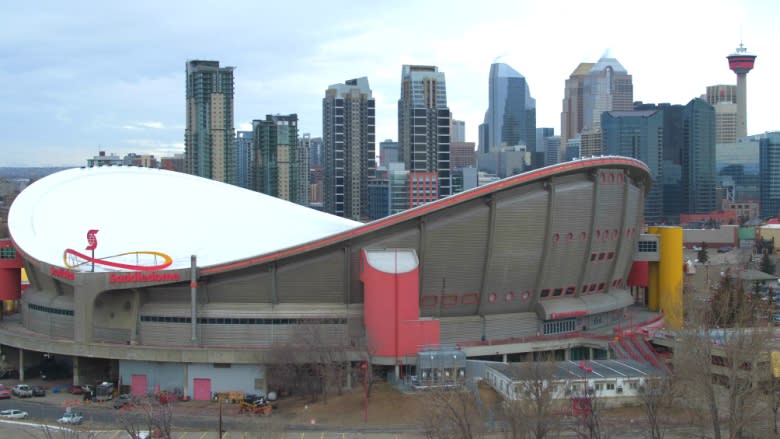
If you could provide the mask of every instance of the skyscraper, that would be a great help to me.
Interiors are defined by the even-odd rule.
[[[644,162],[650,170],[653,181],[650,193],[646,196],[644,217],[646,222],[652,224],[662,222],[664,209],[663,188],[663,164],[662,160],[663,152],[663,113],[657,110],[644,110],[642,111],[611,111],[603,113],[599,126],[604,129],[600,132],[603,137],[602,142],[605,154],[626,156],[635,158]]]
[[[580,63],[565,82],[563,105],[561,116],[561,143],[559,157],[556,162],[562,159],[568,141],[578,137],[583,128],[584,82],[587,75],[595,64],[593,63]]]
[[[236,185],[245,188],[249,188],[249,168],[251,164],[252,150],[252,131],[237,131],[236,136],[237,166],[237,178]]]
[[[490,152],[506,146],[526,145],[526,150],[532,153],[536,152],[536,102],[531,96],[527,81],[523,76],[508,65],[503,63],[493,63],[490,68],[489,85],[489,104],[481,130],[483,137],[479,146],[481,152]]]
[[[310,199],[310,162],[312,143],[312,139],[310,133],[304,133],[298,138],[297,147],[297,155],[299,162],[297,169],[297,181],[296,188],[298,192],[297,198],[302,205],[309,205]]]
[[[759,152],[760,182],[759,186],[760,194],[760,215],[764,218],[780,216],[780,132],[770,132],[762,136],[759,142]]]
[[[399,143],[394,141],[391,139],[387,139],[379,143],[379,151],[380,155],[379,158],[380,166],[388,167],[390,163],[398,162],[402,162],[399,153]]]
[[[437,66],[403,65],[402,70],[401,96],[398,102],[398,125],[400,153],[407,170],[411,172],[435,172],[438,177],[438,197],[445,197],[451,194],[450,153],[450,126],[451,114],[447,105],[445,77],[443,72],[439,72]]]
[[[737,137],[743,137],[747,136],[746,116],[746,79],[747,73],[753,69],[756,56],[747,52],[747,50],[741,43],[737,50],[728,56],[729,68],[736,73],[737,77]]]
[[[375,102],[366,77],[348,80],[343,84],[334,84],[327,89],[323,101],[323,207],[326,212],[357,220],[368,218],[368,181],[375,179]]]
[[[715,116],[713,108],[702,99],[693,99],[687,105],[653,104],[637,103],[633,111],[616,111],[603,113],[601,125],[604,153],[628,156],[642,160],[650,167],[654,185],[646,201],[645,221],[653,223],[663,221],[677,223],[682,213],[707,213],[716,209],[718,205],[715,198]]]
[[[302,159],[299,155],[298,143],[297,114],[288,115],[267,115],[265,120],[253,120],[253,146],[252,163],[249,174],[249,183],[253,190],[296,203],[306,205],[308,200],[301,199],[300,167],[302,166]]]
[[[607,52],[595,64],[581,63],[566,82],[565,96],[563,103],[561,139],[561,157],[565,156],[564,149],[570,139],[578,135],[582,137],[582,155],[598,155],[602,153],[600,121],[602,113],[609,111],[631,111],[633,104],[633,87],[632,78],[618,61]]]
[[[195,60],[186,62],[186,108],[185,147],[186,173],[195,175],[235,185],[237,179],[236,147],[234,129],[234,84],[233,67],[219,67],[219,61],[208,61]]]

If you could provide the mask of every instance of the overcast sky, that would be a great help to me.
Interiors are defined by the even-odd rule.
[[[537,104],[537,126],[559,129],[564,82],[580,62],[595,62],[608,49],[633,76],[634,100],[683,104],[705,92],[706,85],[737,83],[725,60],[742,40],[749,51],[758,55],[755,70],[748,75],[748,132],[752,134],[780,129],[778,113],[780,65],[780,3],[775,0],[537,1],[310,1],[145,1],[118,2],[73,0],[65,2],[6,1],[0,10],[0,166],[82,165],[100,150],[122,155],[132,152],[164,156],[183,151],[185,115],[185,62],[192,59],[218,60],[224,66],[235,66],[235,129],[247,129],[253,119],[263,119],[266,114],[298,113],[300,132],[321,136],[321,100],[328,85],[367,75],[377,103],[377,141],[397,138],[397,104],[402,64],[433,64],[446,74],[448,102],[454,118],[466,121],[466,141],[475,141],[487,106],[489,65],[498,57],[526,77]]]

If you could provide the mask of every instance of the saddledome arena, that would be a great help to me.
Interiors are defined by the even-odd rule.
[[[44,356],[64,359],[73,370],[75,383],[96,379],[117,379],[140,395],[169,385],[196,399],[210,398],[214,392],[226,390],[267,391],[267,367],[283,361],[279,354],[325,348],[340,352],[354,366],[365,361],[390,368],[417,364],[418,353],[447,346],[471,358],[580,347],[603,348],[603,344],[561,337],[565,334],[613,327],[633,300],[626,283],[642,225],[644,199],[652,181],[647,167],[639,161],[618,156],[576,160],[521,174],[366,224],[355,222],[237,187],[181,173],[137,167],[107,167],[65,170],[36,181],[18,196],[9,213],[11,239],[29,279],[29,288],[17,296],[19,313],[0,322],[2,352],[19,359],[20,369]]]

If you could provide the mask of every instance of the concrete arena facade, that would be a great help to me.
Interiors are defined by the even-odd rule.
[[[29,276],[31,286],[21,298],[21,322],[1,325],[0,344],[22,350],[113,361],[128,365],[152,362],[181,365],[231,364],[248,368],[273,362],[272,347],[295,343],[301,327],[314,328],[323,339],[334,342],[365,340],[364,287],[361,277],[361,254],[378,249],[401,249],[416,255],[419,319],[439,321],[438,343],[464,346],[613,325],[632,300],[626,283],[642,225],[644,199],[652,181],[647,167],[640,161],[622,157],[600,157],[563,163],[505,179],[326,237],[268,253],[198,268],[194,279],[188,267],[152,272],[82,272],[39,261],[15,241]],[[414,363],[414,357],[396,352],[394,356],[375,357],[375,364]],[[353,357],[359,362],[366,349],[355,349]],[[295,230],[271,230],[267,233],[295,233]]]

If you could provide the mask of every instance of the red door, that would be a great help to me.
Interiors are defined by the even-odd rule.
[[[147,382],[147,375],[139,375],[133,374],[131,381],[131,395],[139,397],[146,397],[148,393]]]
[[[193,378],[193,400],[211,400],[211,380],[207,378]]]

